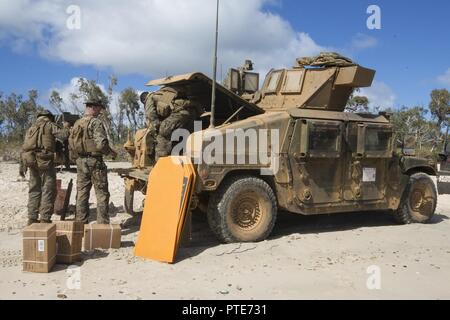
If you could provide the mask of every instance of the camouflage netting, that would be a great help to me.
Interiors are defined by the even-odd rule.
[[[352,60],[337,53],[333,52],[321,52],[318,56],[314,57],[308,57],[298,58],[296,63],[295,68],[302,68],[310,66],[313,67],[333,67],[337,66],[340,67],[351,66],[356,65]]]

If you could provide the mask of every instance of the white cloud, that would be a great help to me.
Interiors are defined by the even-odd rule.
[[[375,38],[371,36],[366,35],[366,34],[359,33],[354,36],[352,40],[351,49],[355,51],[359,51],[372,48],[377,46],[379,41]]]
[[[446,73],[438,77],[438,82],[442,84],[450,87],[450,67],[446,72]]]
[[[198,71],[210,73],[211,68],[215,18],[215,1],[207,0],[137,0],[133,1],[111,0],[90,1],[86,0],[72,1],[65,0],[55,1],[10,0],[0,1],[0,38],[12,48],[21,51],[36,46],[42,56],[67,62],[77,65],[90,65],[101,68],[111,68],[118,73],[138,73],[154,77],[170,74]],[[258,70],[265,71],[273,67],[289,66],[293,65],[296,57],[312,55],[328,49],[318,44],[306,33],[295,31],[289,23],[281,17],[266,10],[265,6],[271,4],[275,0],[228,0],[221,2],[220,39],[220,53],[219,62],[223,69],[243,63],[244,59],[253,59]],[[81,9],[81,30],[69,30],[66,26],[66,21],[69,16],[66,12],[67,7],[73,4],[79,5]]]
[[[358,95],[365,96],[369,99],[370,103],[370,108],[376,108],[380,107],[382,109],[393,108],[397,99],[397,97],[393,90],[386,84],[384,82],[374,81],[373,85],[369,88],[362,88]]]

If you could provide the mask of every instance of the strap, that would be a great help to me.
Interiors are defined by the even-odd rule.
[[[51,234],[46,238],[40,237],[24,237],[23,240],[42,240],[47,241],[48,239],[49,238],[56,234],[56,232],[55,232]]]
[[[92,248],[93,244],[92,246],[93,240],[93,231],[91,228],[90,233],[90,246],[89,251],[92,251]],[[95,222],[90,223],[90,225],[97,224],[97,222],[93,221]]]
[[[113,236],[113,229],[114,231],[112,224],[110,224],[110,243],[109,248],[112,248]]]
[[[110,243],[109,248],[112,248],[113,238],[113,233],[114,229],[112,225],[113,224],[109,224],[110,228]],[[90,237],[90,247],[89,251],[90,251],[94,248],[92,248],[93,238],[93,233],[91,228]],[[93,222],[89,225],[97,224],[97,222]]]
[[[39,130],[39,134],[38,143],[39,144],[38,149],[42,150],[46,150],[45,149],[43,142],[43,134],[44,136],[46,126],[51,122],[49,121],[44,121],[44,123],[40,126]]]
[[[49,262],[32,261],[27,261],[29,260],[23,261],[23,263],[27,263],[40,264],[47,265],[51,263],[56,257],[56,255],[50,259]]]
[[[61,233],[72,234],[82,234],[85,232],[81,231],[57,231],[57,233]]]
[[[80,253],[70,254],[72,255],[64,254],[57,254],[58,257],[72,257],[76,256],[81,255],[81,251]]]

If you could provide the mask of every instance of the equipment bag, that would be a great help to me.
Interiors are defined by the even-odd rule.
[[[24,143],[22,148],[24,152],[29,152],[34,151],[40,148],[40,142],[42,139],[41,137],[42,125],[37,125],[35,124],[30,127],[27,131],[25,136]]]
[[[83,155],[87,155],[91,152],[94,152],[93,148],[94,142],[89,136],[88,129],[89,125],[93,118],[91,117],[86,117],[77,121],[71,131],[69,139],[69,148],[72,159],[76,159]]]

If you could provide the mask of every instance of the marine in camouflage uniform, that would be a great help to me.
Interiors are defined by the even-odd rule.
[[[192,97],[188,97],[186,93],[180,88],[167,86],[158,91],[147,96],[145,106],[147,119],[149,127],[154,133],[154,149],[155,163],[160,158],[170,156],[173,148],[173,143],[171,140],[173,132],[179,129],[185,129],[191,132],[193,131],[194,121],[202,115],[202,109],[198,101]]]
[[[97,200],[97,223],[102,224],[110,224],[109,207],[110,194],[108,187],[107,166],[103,160],[103,156],[112,155],[114,159],[118,154],[110,147],[106,130],[102,122],[97,116],[104,107],[100,101],[90,101],[86,103],[86,113],[84,117],[77,121],[84,121],[87,126],[88,138],[92,140],[95,144],[96,152],[78,155],[76,162],[77,166],[77,191],[76,214],[76,220],[87,224],[89,221],[89,205],[90,191],[94,185]],[[93,112],[91,110],[98,110]]]
[[[48,111],[39,112],[35,125],[41,128],[45,135],[44,139],[42,135],[38,140],[42,141],[43,139],[47,140],[46,146],[40,146],[34,150],[37,159],[37,165],[29,168],[30,175],[29,186],[28,211],[28,225],[38,222],[39,214],[41,219],[40,223],[51,223],[51,218],[54,212],[54,206],[56,195],[56,172],[54,160],[56,139],[63,141],[67,140],[70,131],[65,124],[65,128],[58,127],[54,122],[54,117],[52,113]],[[24,177],[27,169],[21,154],[20,175]],[[43,161],[46,165],[40,165]]]

